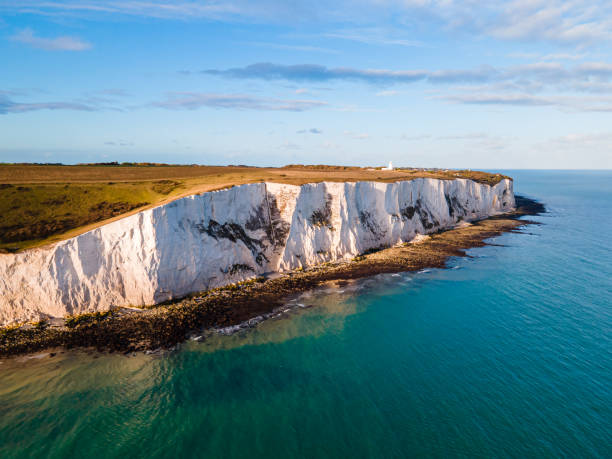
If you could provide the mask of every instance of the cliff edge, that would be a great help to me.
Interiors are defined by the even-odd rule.
[[[332,261],[347,259],[374,248],[386,247],[412,240],[418,234],[426,234],[453,227],[460,221],[473,221],[512,210],[515,205],[511,179],[504,179],[492,186],[465,179],[445,180],[421,178],[393,183],[365,182],[338,183],[326,182],[298,186],[274,183],[245,184],[228,189],[189,196],[118,220],[52,246],[13,254],[0,255],[0,324],[105,310],[114,306],[151,305],[191,293],[225,285],[266,273],[286,271]]]

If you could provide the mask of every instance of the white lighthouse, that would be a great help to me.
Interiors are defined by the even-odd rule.
[[[392,171],[393,169],[392,162],[390,161],[388,165],[388,167],[383,167],[382,170],[387,170]]]

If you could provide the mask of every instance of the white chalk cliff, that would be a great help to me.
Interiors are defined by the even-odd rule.
[[[513,209],[515,203],[511,180],[505,179],[493,187],[468,180],[417,179],[393,183],[364,182],[338,183],[326,182],[299,186],[271,183],[247,184],[224,190],[189,196],[121,219],[46,248],[29,250],[21,253],[0,255],[0,324],[93,311],[106,310],[113,306],[150,305],[198,291],[225,285],[265,273],[290,270],[329,261],[351,258],[369,249],[410,241],[418,234],[425,234],[456,225],[460,221],[472,221]]]

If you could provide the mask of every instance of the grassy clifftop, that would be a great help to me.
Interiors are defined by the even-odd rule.
[[[497,183],[506,176],[476,171],[430,170],[405,168],[392,171],[340,166],[313,166],[293,165],[280,168],[260,168],[241,166],[186,166],[117,164],[99,165],[44,165],[2,164],[0,171],[0,251],[11,252],[44,245],[77,235],[102,224],[146,208],[162,204],[186,195],[225,188],[235,185],[265,181],[298,185],[323,181],[373,181],[392,182],[423,177],[444,179],[465,178],[492,185]]]

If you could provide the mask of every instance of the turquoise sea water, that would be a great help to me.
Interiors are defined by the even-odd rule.
[[[268,457],[612,457],[612,172],[513,171],[516,192],[544,201],[550,213],[535,218],[542,225],[525,227],[524,234],[506,234],[494,239],[495,246],[469,250],[472,258],[452,259],[450,269],[408,274],[379,276],[344,287],[315,292],[297,300],[310,308],[297,308],[244,334],[187,343],[178,351],[166,356],[129,356],[70,353],[0,362],[0,458],[25,457]]]

